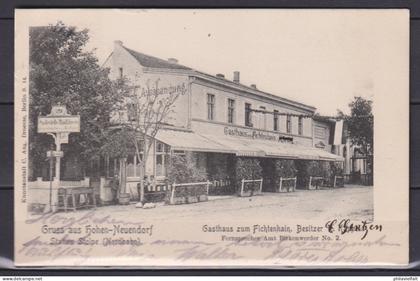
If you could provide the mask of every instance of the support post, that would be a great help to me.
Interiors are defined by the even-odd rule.
[[[206,194],[209,195],[209,187],[211,183],[209,182],[211,181],[207,181],[206,190]]]
[[[279,190],[279,192],[282,192],[282,177],[280,177]]]
[[[174,198],[175,188],[176,184],[174,183],[173,182],[171,193],[170,204],[174,204]]]

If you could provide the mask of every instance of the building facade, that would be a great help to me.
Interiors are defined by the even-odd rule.
[[[175,59],[165,60],[143,54],[125,47],[121,41],[115,41],[113,51],[104,63],[104,67],[109,68],[111,80],[126,77],[133,85],[145,91],[149,90],[176,91],[182,92],[174,104],[173,111],[166,121],[167,125],[157,133],[148,158],[146,174],[155,176],[157,180],[166,178],[170,156],[176,154],[193,153],[197,164],[197,168],[206,171],[211,179],[215,158],[219,166],[228,167],[232,158],[238,157],[338,161],[343,161],[342,155],[334,154],[331,138],[331,129],[333,125],[330,121],[312,119],[317,108],[259,90],[255,85],[241,85],[239,72],[234,72],[232,80],[227,80],[223,74],[210,75],[182,65]],[[130,192],[136,195],[136,184],[142,177],[138,159],[134,155],[127,159],[127,173]],[[114,175],[117,164],[108,158],[106,175]]]

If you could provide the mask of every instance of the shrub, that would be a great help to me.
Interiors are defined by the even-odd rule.
[[[201,182],[207,180],[207,175],[205,171],[197,167],[194,157],[197,156],[192,153],[187,153],[184,155],[173,155],[170,160],[168,171],[168,181],[170,184],[177,183],[182,183]]]
[[[309,178],[310,176],[315,177],[324,177],[325,171],[324,167],[323,166],[322,161],[299,160],[298,160],[296,162],[296,166],[298,171],[297,175],[298,179],[297,185],[300,187],[307,187],[309,183]]]
[[[229,172],[228,161],[228,157],[226,154],[216,153],[209,153],[207,157],[208,157],[207,162],[207,167],[210,181],[211,180],[224,180],[229,178],[232,176]]]
[[[343,164],[340,162],[330,162],[330,168],[332,172],[332,176],[337,176],[335,175],[342,176],[344,172],[343,169]]]
[[[236,164],[235,167],[235,172],[236,178],[237,190],[239,190],[241,186],[241,180],[243,179],[248,180],[252,180],[261,179],[262,177],[262,168],[259,160],[254,158],[237,158]],[[247,189],[255,190],[259,188],[259,183],[248,183],[247,185]]]
[[[262,158],[261,161],[261,165],[263,168],[263,176],[264,180],[263,185],[263,189],[266,191],[277,191],[280,181],[280,177],[286,178],[295,177],[297,170],[295,166],[294,160],[284,159],[280,159]]]
[[[248,179],[246,180],[253,179],[260,179],[262,176],[262,168],[258,159],[252,158],[238,158],[236,162],[235,169],[236,178],[237,180]]]
[[[278,159],[276,160],[275,161],[275,172],[277,177],[280,178],[280,177],[289,178],[295,177],[297,173],[297,171],[294,160]]]
[[[342,164],[337,162],[323,161],[318,161],[296,160],[296,166],[298,169],[298,187],[307,187],[310,176],[315,177],[323,177],[325,181],[323,182],[326,184],[332,184],[335,175],[342,175],[343,173]]]

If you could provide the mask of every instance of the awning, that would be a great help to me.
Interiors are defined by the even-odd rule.
[[[226,147],[231,147],[232,150],[236,150],[235,153],[238,156],[270,157],[274,158],[291,159],[314,160],[341,161],[345,161],[343,157],[333,154],[321,149],[295,144],[260,140],[240,138],[236,138],[225,136],[203,135],[204,137],[210,140],[221,144]]]
[[[227,136],[200,134],[186,131],[168,130],[160,130],[156,136],[156,139],[171,146],[173,150],[180,150],[204,152],[227,153],[231,153],[238,156],[253,157],[267,157],[287,159],[319,160],[334,161],[344,161],[343,157],[333,154],[321,149],[296,144],[259,140],[240,138],[235,138]]]
[[[209,140],[198,134],[192,132],[184,131],[172,130],[160,129],[155,138],[160,141],[166,144],[170,145],[173,150],[184,150],[188,151],[209,152],[232,153],[236,152],[230,148]]]

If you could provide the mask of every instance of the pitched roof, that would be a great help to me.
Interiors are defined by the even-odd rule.
[[[175,69],[190,70],[192,69],[182,65],[181,65],[177,63],[172,63],[168,61],[148,55],[141,53],[135,51],[124,47],[140,64],[146,67],[156,68]]]
[[[175,63],[169,62],[169,61],[135,51],[123,46],[123,48],[129,52],[143,67],[158,68],[170,69],[179,70],[185,70],[190,71],[196,75],[198,75],[218,80],[237,87],[241,87],[247,91],[251,91],[278,101],[281,102],[290,103],[295,106],[304,108],[307,110],[315,112],[316,108],[315,107],[299,102],[268,93],[252,87],[239,83],[228,80],[228,79],[209,74]]]

